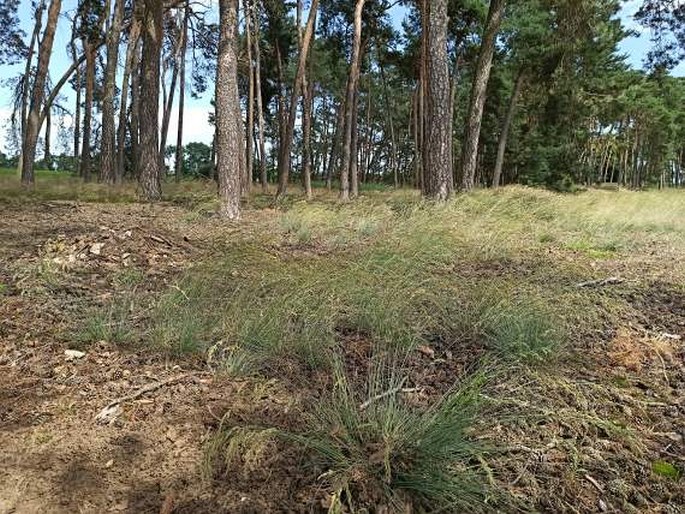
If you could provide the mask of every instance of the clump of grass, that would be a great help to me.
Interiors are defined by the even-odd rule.
[[[123,289],[130,289],[142,283],[145,278],[144,274],[141,270],[131,267],[124,268],[115,274],[114,279],[114,283],[119,287]]]
[[[563,343],[564,333],[561,324],[545,306],[529,302],[523,302],[513,303],[504,301],[487,308],[483,316],[483,333],[491,349],[501,358],[517,360],[528,362],[540,362],[546,360],[556,352]]]
[[[82,346],[102,341],[125,345],[130,343],[134,337],[134,333],[129,321],[129,311],[127,302],[120,301],[112,304],[101,310],[96,311],[92,313],[82,327],[74,334],[73,338],[75,342]]]
[[[312,454],[320,480],[324,482],[333,497],[329,512],[353,511],[370,507],[384,507],[396,511],[411,508],[421,512],[445,509],[462,512],[485,512],[487,489],[477,470],[477,465],[484,448],[467,435],[480,406],[479,391],[483,377],[473,378],[454,390],[428,409],[419,410],[406,404],[398,392],[405,382],[395,368],[373,367],[364,391],[360,394],[339,367],[335,366],[335,384],[331,396],[321,401],[305,420],[311,430],[297,433],[282,430],[233,428],[218,435],[210,444],[209,455],[220,456],[228,463],[243,462],[249,465],[253,456],[262,452],[265,445],[275,437],[297,444]]]
[[[228,428],[223,425],[231,415],[224,417],[216,433],[209,440],[204,450],[203,473],[208,478],[216,475],[217,471],[226,472],[240,466],[248,471],[260,467],[266,454],[273,451],[274,444],[279,432],[276,428],[263,429],[251,427],[234,427]]]

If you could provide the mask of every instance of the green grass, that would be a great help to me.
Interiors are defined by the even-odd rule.
[[[312,428],[306,433],[285,435],[314,452],[319,462],[320,477],[333,492],[334,504],[331,509],[336,512],[355,509],[357,504],[383,506],[400,512],[409,506],[418,511],[447,509],[465,512],[485,511],[486,489],[478,476],[477,457],[484,451],[468,434],[479,407],[479,379],[472,379],[455,387],[453,391],[426,410],[418,410],[407,405],[396,395],[387,392],[402,389],[404,381],[393,365],[389,369],[377,364],[370,374],[363,395],[356,391],[344,373],[337,370],[334,389],[330,397],[319,404],[310,415],[307,424]]]
[[[332,496],[331,513],[382,505],[397,510],[409,505],[419,512],[442,508],[466,511],[485,510],[494,493],[484,485],[482,450],[473,437],[483,399],[467,375],[483,376],[485,362],[490,370],[517,370],[527,381],[516,394],[526,395],[536,386],[541,406],[527,398],[485,424],[484,432],[501,422],[524,425],[531,412],[550,423],[581,424],[583,437],[601,430],[612,440],[629,440],[630,427],[623,419],[601,412],[613,397],[599,389],[585,392],[587,385],[560,380],[552,371],[585,338],[596,342],[631,305],[618,291],[633,291],[628,284],[685,253],[685,204],[679,191],[654,192],[592,191],[569,195],[518,187],[459,195],[443,206],[421,200],[416,191],[365,191],[359,200],[341,205],[333,192],[315,191],[316,201],[306,203],[296,194],[276,204],[271,196],[255,193],[246,199],[245,223],[212,246],[213,251],[174,280],[151,304],[142,305],[132,293],[143,278],[139,272],[124,270],[112,279],[130,300],[123,309],[116,302],[97,311],[81,330],[80,341],[142,342],[175,355],[192,353],[205,356],[210,368],[234,375],[289,378],[282,368],[331,377],[329,390],[319,391],[310,409],[299,412],[301,427],[223,423],[206,448],[209,461],[219,459],[223,467],[256,465],[280,443],[302,447],[316,469],[312,474]],[[427,406],[414,406],[404,394],[390,394],[359,408],[367,400],[403,385],[418,347],[434,348],[439,359],[448,352],[461,358],[468,372],[454,376],[452,391]],[[212,184],[184,182],[166,186],[165,198],[186,209],[181,219],[192,228],[217,207]],[[134,185],[128,183],[121,191],[108,192],[96,184],[77,186],[62,176],[55,185],[34,193],[37,198],[64,198],[105,201],[135,201]],[[352,343],[360,341],[369,346],[373,357],[366,383],[341,367]],[[577,288],[578,283],[620,272],[627,283],[615,288]],[[150,306],[142,323],[133,328],[128,313]],[[626,393],[632,382],[622,375],[607,386]],[[671,266],[669,277],[675,284],[685,280],[684,268]],[[596,412],[585,412],[594,394],[605,400]],[[654,474],[674,478],[671,467],[654,465]],[[55,281],[50,268],[42,270],[46,284]],[[380,358],[400,354],[390,365]],[[583,453],[570,440],[571,453]]]

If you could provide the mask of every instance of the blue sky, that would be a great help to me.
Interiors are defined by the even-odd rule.
[[[184,126],[184,142],[199,141],[210,143],[212,138],[212,128],[207,122],[211,92],[207,92],[201,99],[186,98],[186,116],[188,121]],[[70,24],[68,18],[76,8],[77,0],[63,0],[62,15],[58,26],[51,63],[51,76],[56,79],[70,66],[70,59],[66,50],[70,35]],[[620,50],[626,54],[629,63],[636,68],[641,68],[644,57],[649,48],[649,34],[643,32],[637,37],[629,38],[621,43]],[[5,128],[11,112],[11,98],[9,89],[0,87],[0,152],[5,148]],[[620,15],[626,27],[642,30],[632,19],[642,0],[627,0]],[[22,0],[20,16],[25,32],[30,33],[32,26],[30,0]],[[16,75],[21,72],[22,65],[0,67],[0,80]],[[390,13],[397,26],[401,23],[404,13],[404,7],[395,7]],[[73,92],[70,87],[65,87],[62,92],[67,98],[67,105],[73,104]],[[673,73],[678,76],[685,76],[685,64],[681,64]],[[174,112],[170,125],[170,133],[174,133],[176,125],[176,113]],[[216,9],[217,0],[209,0],[207,3]],[[62,150],[55,148],[58,153]],[[68,125],[72,120],[67,120]]]

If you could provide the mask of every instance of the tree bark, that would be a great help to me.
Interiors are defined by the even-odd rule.
[[[396,190],[399,186],[398,170],[397,153],[397,146],[396,142],[393,117],[394,111],[385,74],[385,70],[381,56],[381,51],[377,41],[376,43],[377,57],[378,60],[384,99],[387,112],[386,114],[390,131],[390,146],[389,157],[391,172],[393,176],[393,183]]]
[[[352,137],[353,125],[353,111],[357,108],[355,98],[359,74],[360,64],[362,25],[362,16],[365,0],[357,0],[356,3],[354,17],[354,33],[352,59],[350,65],[350,72],[347,83],[345,102],[345,114],[343,148],[340,188],[340,199],[347,202],[350,198],[350,172]]]
[[[258,7],[255,3],[252,10],[254,27],[254,39],[255,81],[256,101],[258,128],[259,154],[260,156],[260,180],[263,193],[268,193],[268,181],[266,165],[265,136],[265,127],[261,81],[261,64],[260,35],[260,22],[258,14]]]
[[[161,199],[161,160],[159,150],[159,104],[160,82],[160,65],[163,30],[163,0],[144,0],[144,24],[141,69],[142,74],[140,95],[144,100],[140,105],[140,124],[139,128],[140,136],[140,184],[142,197],[148,201],[156,201]]]
[[[48,12],[46,27],[39,45],[37,66],[33,86],[29,110],[26,121],[26,129],[23,135],[22,148],[22,168],[21,181],[24,186],[30,187],[35,183],[34,170],[34,164],[38,135],[40,128],[40,117],[51,54],[61,6],[61,0],[52,0]]]
[[[244,12],[246,44],[248,67],[248,87],[247,110],[247,134],[245,139],[246,145],[245,149],[246,161],[245,176],[243,180],[245,193],[251,189],[254,165],[254,151],[253,147],[254,137],[254,124],[255,83],[253,59],[252,28],[252,16],[251,11],[253,8],[251,1],[243,1]]]
[[[242,129],[242,118],[240,111],[237,72],[238,20],[238,0],[219,0],[220,20],[220,32],[216,84],[216,115],[217,169],[219,182],[220,206],[219,214],[225,218],[233,220],[240,218],[241,177],[241,155],[244,151],[244,145]]]
[[[442,201],[447,200],[453,191],[452,150],[452,115],[450,93],[449,60],[447,50],[447,31],[448,25],[447,0],[433,0],[428,8],[427,60],[427,108],[426,131],[426,147],[424,153],[424,193],[426,197]]]
[[[351,125],[352,129],[351,132],[352,134],[350,150],[349,172],[350,180],[350,198],[357,198],[359,194],[359,176],[358,172],[359,152],[358,122],[359,102],[358,98],[359,94],[357,89],[354,98],[354,107],[352,111]]]
[[[82,133],[82,143],[80,167],[80,175],[86,182],[90,181],[91,170],[92,166],[91,145],[90,141],[92,128],[92,113],[94,97],[95,81],[95,49],[93,43],[84,38],[82,43],[86,60],[85,70],[86,74],[85,89],[85,100]]]
[[[284,137],[281,142],[280,151],[278,176],[279,174],[279,183],[276,197],[280,197],[286,193],[289,177],[291,165],[291,151],[298,105],[301,92],[303,88],[304,79],[309,51],[314,31],[319,0],[312,0],[302,43],[302,47],[300,52],[296,74],[293,86],[286,129]]]
[[[34,14],[35,23],[30,42],[26,56],[26,61],[23,79],[21,109],[21,133],[22,149],[19,157],[18,168],[21,174],[23,167],[23,146],[26,139],[26,133],[28,125],[28,119],[27,121],[29,106],[31,69],[36,45],[39,41],[40,32],[42,28],[43,14],[46,5],[44,0],[40,0],[40,3],[36,7]]]
[[[311,182],[312,166],[312,144],[311,140],[312,124],[312,111],[314,91],[314,85],[313,81],[308,82],[305,76],[304,83],[303,110],[303,167],[302,171],[303,179],[303,186],[307,200],[311,200],[313,195]]]
[[[473,190],[477,163],[479,140],[488,82],[492,65],[496,37],[502,20],[506,0],[491,0],[479,54],[475,69],[463,146],[461,164],[462,189],[468,191]]]
[[[50,107],[46,107],[45,125],[44,146],[44,158],[43,158],[45,165],[48,169],[51,169],[51,111]]]
[[[132,70],[134,58],[138,44],[140,33],[140,21],[138,13],[134,12],[132,24],[129,33],[129,41],[126,54],[122,81],[121,98],[121,102],[119,114],[119,123],[117,133],[117,156],[115,182],[120,184],[123,179],[125,163],[127,112],[129,86]]]
[[[338,106],[334,130],[329,159],[325,170],[326,178],[326,186],[329,191],[332,189],[332,181],[335,170],[338,164],[345,132],[345,118],[346,114],[345,99],[343,96]]]
[[[76,69],[75,81],[76,83],[76,90],[74,110],[74,122],[73,145],[73,155],[80,170],[80,165],[78,164],[80,157],[80,144],[81,96],[82,84],[81,67],[79,64]],[[77,58],[74,39],[70,44],[72,49],[72,55],[75,62]]]
[[[510,100],[506,115],[504,119],[498,143],[498,148],[495,166],[493,174],[493,180],[492,187],[496,188],[500,186],[503,166],[507,142],[511,124],[513,120],[517,102],[522,87],[524,76],[523,68],[518,73]]]
[[[144,13],[141,17],[141,35],[138,39],[134,55],[134,64],[131,71],[131,100],[130,127],[131,149],[133,169],[134,176],[139,179],[141,174],[141,155],[140,143],[141,139],[140,126],[141,102],[141,78],[142,72],[140,63],[142,56],[143,37],[142,34],[144,21]]]
[[[175,179],[178,183],[182,178],[183,172],[183,158],[184,154],[183,143],[183,134],[186,76],[186,56],[188,29],[190,10],[188,3],[186,2],[184,12],[183,25],[181,35],[181,48],[179,54],[179,96],[178,117],[175,158]]]
[[[115,111],[114,104],[116,76],[118,64],[120,35],[123,21],[125,4],[124,0],[115,0],[112,24],[107,34],[107,61],[105,71],[102,105],[102,131],[101,160],[99,180],[110,184],[116,182],[117,171],[115,149]],[[123,102],[121,108],[126,109]]]

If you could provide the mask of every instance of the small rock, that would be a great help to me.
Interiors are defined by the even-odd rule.
[[[103,242],[99,242],[92,244],[90,247],[89,252],[94,255],[99,256],[101,253],[105,243]]]
[[[417,349],[419,352],[431,358],[435,358],[435,350],[432,348],[426,345],[419,345]]]
[[[606,503],[601,499],[599,499],[598,504],[600,511],[604,512],[608,511],[608,507]]]
[[[115,460],[111,459],[105,463],[105,468],[111,468],[113,465]]]
[[[82,358],[85,357],[86,353],[81,351],[68,349],[64,353],[67,361],[77,360]]]

